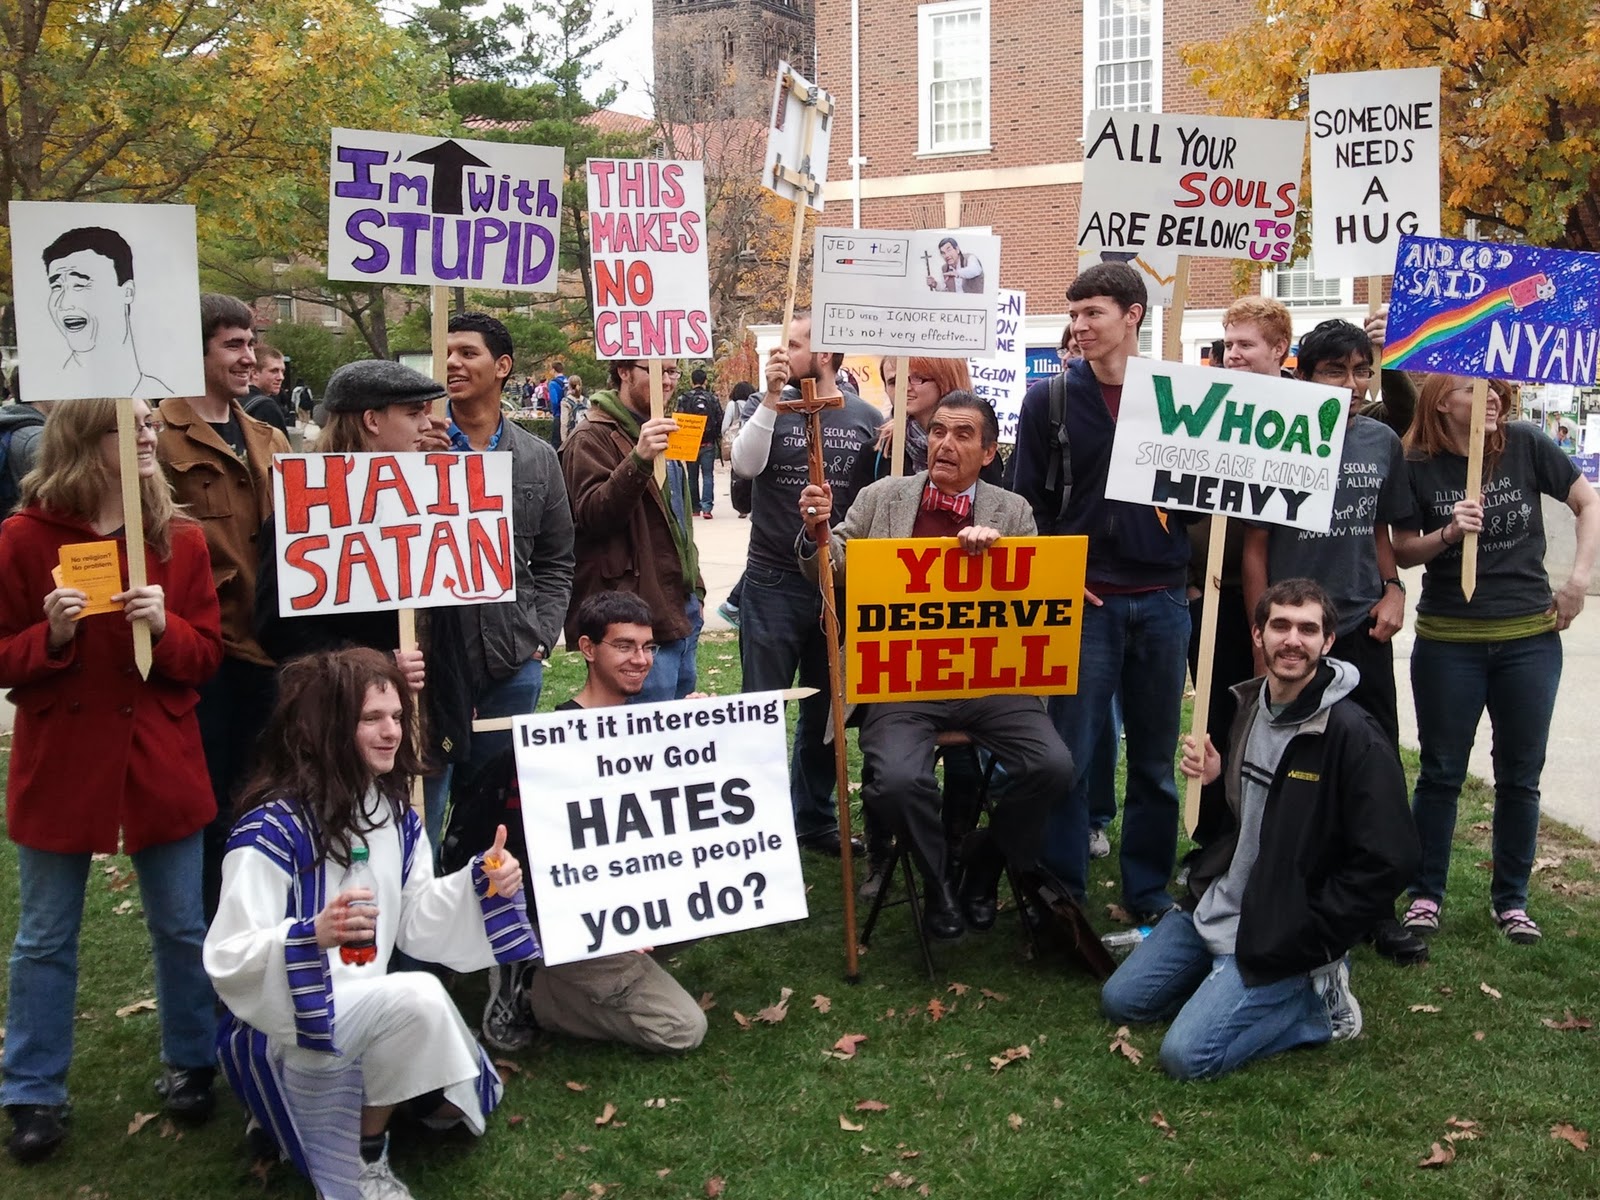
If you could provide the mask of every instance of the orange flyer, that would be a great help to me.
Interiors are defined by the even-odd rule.
[[[676,413],[671,416],[678,426],[677,430],[670,435],[666,453],[668,459],[680,461],[695,461],[699,456],[702,438],[708,419],[705,414]]]
[[[59,551],[60,565],[53,573],[59,586],[77,589],[87,595],[88,601],[80,616],[122,611],[122,606],[111,599],[123,591],[118,544],[114,539],[62,546]]]

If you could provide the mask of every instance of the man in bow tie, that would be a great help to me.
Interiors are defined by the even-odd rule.
[[[1016,694],[967,699],[893,701],[867,706],[860,731],[865,807],[881,814],[902,842],[909,845],[926,878],[924,928],[935,939],[959,938],[965,926],[984,931],[995,923],[997,886],[1006,863],[1019,870],[1035,865],[1049,804],[1072,784],[1072,759],[1037,698]],[[1032,511],[1023,498],[979,480],[979,473],[997,454],[998,423],[991,406],[969,392],[957,391],[944,396],[928,427],[928,471],[911,476],[884,478],[860,492],[845,519],[830,535],[835,581],[843,581],[845,544],[852,538],[953,538],[967,553],[982,554],[1004,537],[1033,537],[1037,531]],[[940,795],[934,775],[935,736],[950,730],[965,732],[999,759],[1008,780],[987,828],[978,833],[963,855],[964,874],[957,890],[946,876],[947,849],[940,817]],[[816,532],[828,529],[832,490],[825,485],[807,485],[798,502],[806,526],[795,546],[803,570],[816,574]]]

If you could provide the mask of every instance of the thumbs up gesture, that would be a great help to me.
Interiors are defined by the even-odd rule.
[[[515,896],[523,887],[522,870],[515,856],[505,849],[507,833],[506,825],[498,825],[494,843],[482,856],[483,867],[489,882],[489,895]]]

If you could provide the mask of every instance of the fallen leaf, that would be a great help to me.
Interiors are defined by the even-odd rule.
[[[710,1200],[714,1200],[722,1194],[726,1185],[722,1177],[712,1177],[706,1181],[704,1189],[706,1197]]]
[[[970,986],[966,984],[957,982],[951,982],[947,988],[947,992],[952,993],[959,997],[964,996],[970,990]]]
[[[1473,1120],[1462,1119],[1452,1115],[1446,1119],[1445,1124],[1452,1128],[1460,1130],[1474,1130],[1478,1128],[1479,1123]]]
[[[1110,903],[1105,906],[1108,919],[1125,924],[1131,924],[1132,920],[1130,915],[1124,907],[1115,903]]]
[[[708,1012],[715,1007],[717,1002],[714,998],[714,993],[708,991],[701,994],[696,1003],[702,1012]]]
[[[1492,987],[1485,982],[1480,982],[1480,991],[1494,999],[1498,1000],[1503,997],[1500,991]]]
[[[900,1152],[898,1157],[903,1161],[907,1161],[916,1159],[920,1157],[920,1151],[912,1149],[908,1149]]]
[[[127,899],[114,906],[112,910],[114,915],[127,915],[134,911],[134,901],[131,899]]]
[[[1145,1174],[1137,1178],[1136,1182],[1141,1185],[1147,1184],[1154,1178],[1153,1174]]]
[[[927,1012],[932,1022],[938,1022],[950,1011],[936,996],[927,1003]]]
[[[1064,1107],[1064,1102],[1058,1097],[1054,1097],[1052,1103],[1052,1107],[1057,1110],[1059,1110]]]
[[[616,1107],[613,1103],[607,1102],[600,1116],[596,1117],[594,1123],[597,1126],[602,1127],[611,1123],[618,1111]]]
[[[1008,1048],[998,1055],[989,1058],[993,1072],[998,1072],[1016,1060],[1031,1058],[1031,1050],[1027,1043],[1016,1047]]]
[[[980,989],[982,996],[997,1003],[1003,1003],[1007,1000],[1007,996],[1003,994],[995,992],[987,988]]]
[[[511,1061],[506,1059],[493,1059],[493,1066],[504,1076],[513,1076],[522,1073],[523,1068]]]
[[[1484,1041],[1486,1036],[1485,1032],[1481,1030],[1478,1030],[1473,1032],[1473,1037],[1475,1041],[1480,1042]]]
[[[1561,856],[1553,857],[1536,857],[1531,868],[1532,873],[1558,868],[1566,862],[1565,857]]]
[[[264,1190],[268,1185],[270,1177],[276,1164],[276,1159],[257,1159],[250,1167],[249,1172],[258,1182]]]
[[[565,1083],[565,1087],[569,1090],[575,1092],[583,1092],[587,1090],[589,1085],[569,1080]]]
[[[1492,823],[1488,821],[1482,822],[1476,822],[1471,825],[1472,830],[1478,832],[1492,832]]]
[[[824,995],[818,994],[813,996],[812,1006],[815,1010],[821,1013],[826,1014],[831,1011],[831,999]]]
[[[1449,1143],[1465,1140],[1476,1140],[1480,1137],[1478,1133],[1470,1129],[1465,1129],[1461,1130],[1455,1130],[1445,1134],[1444,1140]]]
[[[886,1186],[897,1189],[907,1189],[915,1185],[918,1181],[913,1177],[909,1176],[898,1170],[889,1173],[883,1181]]]
[[[838,1121],[840,1129],[847,1132],[860,1132],[864,1130],[864,1125],[851,1122],[843,1113],[838,1116]]]
[[[1589,1147],[1587,1131],[1579,1129],[1568,1123],[1559,1123],[1551,1128],[1550,1134],[1551,1140],[1562,1140],[1567,1142],[1580,1152],[1586,1152]]]
[[[1308,1163],[1315,1163],[1321,1161],[1322,1155],[1317,1152],[1312,1152],[1308,1157]]]
[[[602,1200],[609,1190],[607,1185],[596,1182],[590,1184],[587,1190],[591,1200]]]
[[[158,1129],[158,1135],[164,1139],[171,1138],[176,1141],[181,1140],[183,1136],[182,1132],[178,1130],[171,1120],[164,1119]]]
[[[1013,1112],[1008,1115],[1007,1119],[1007,1123],[1012,1130],[1020,1130],[1025,1123],[1023,1118],[1017,1113]]]
[[[1448,997],[1453,995],[1453,988],[1447,985],[1439,987],[1437,990],[1440,995]]]
[[[888,1110],[889,1105],[881,1101],[873,1099],[866,1099],[858,1101],[854,1107],[856,1111],[884,1112]]]
[[[741,1029],[748,1030],[752,1028],[752,1023],[750,1019],[740,1012],[735,1010],[732,1017]]]
[[[1414,1013],[1438,1013],[1443,1010],[1438,1006],[1429,1004],[1417,1004],[1409,1006],[1409,1012]]]
[[[527,1117],[522,1114],[513,1114],[507,1117],[506,1123],[508,1127],[514,1128],[523,1124],[527,1121]]]
[[[1152,1114],[1150,1121],[1153,1126],[1162,1131],[1166,1139],[1175,1139],[1175,1132],[1165,1118],[1162,1111],[1158,1110]]]
[[[1107,1049],[1114,1054],[1120,1053],[1133,1064],[1139,1064],[1144,1054],[1129,1041],[1130,1033],[1128,1026],[1122,1026],[1117,1029]]]
[[[1431,1169],[1437,1169],[1442,1168],[1454,1161],[1456,1154],[1453,1144],[1448,1143],[1434,1142],[1431,1147],[1431,1153],[1417,1163],[1418,1168]]]
[[[1541,1024],[1550,1029],[1560,1031],[1567,1031],[1586,1030],[1593,1027],[1593,1022],[1588,1019],[1574,1016],[1572,1010],[1566,1009],[1564,1015],[1564,1020],[1558,1022],[1548,1018],[1541,1019]]]
[[[788,1014],[787,1009],[788,1002],[793,994],[793,989],[785,987],[781,989],[779,1001],[775,1004],[761,1009],[758,1013],[756,1019],[769,1024],[776,1024],[785,1020]]]
[[[115,1015],[119,1018],[124,1018],[139,1012],[156,1012],[157,1005],[154,997],[140,1000],[117,1009]]]
[[[656,1177],[664,1179],[671,1173],[672,1168],[662,1168],[655,1171]]]
[[[905,1010],[903,1015],[908,1019],[915,1017],[921,1014],[922,1010],[922,1005],[912,1005]]]
[[[136,1134],[157,1117],[158,1113],[140,1113],[136,1112],[129,1124],[127,1130],[129,1136]]]
[[[665,1109],[667,1102],[663,1096],[656,1098],[651,1098],[646,1100],[644,1106],[647,1108],[654,1108]]]
[[[924,1183],[918,1189],[918,1195],[922,1197],[927,1197],[931,1196],[931,1191],[928,1184]]]

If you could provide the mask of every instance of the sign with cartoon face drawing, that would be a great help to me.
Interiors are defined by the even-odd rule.
[[[192,206],[13,201],[10,205],[15,307],[20,358],[24,366],[24,395],[31,401],[134,396],[154,401],[173,395],[197,395],[205,391],[200,323],[195,211]]]

